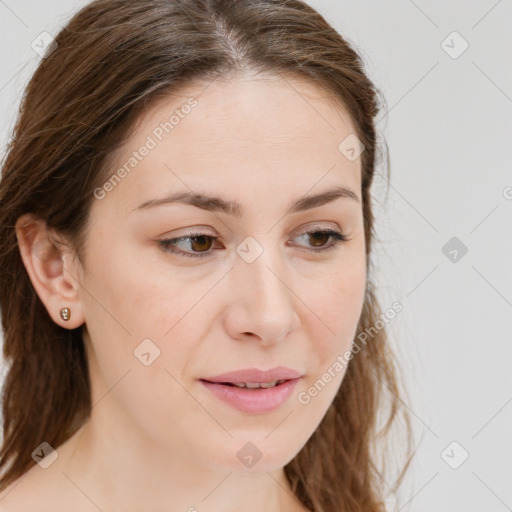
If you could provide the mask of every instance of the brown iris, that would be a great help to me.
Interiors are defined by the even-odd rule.
[[[316,243],[312,243],[313,246],[321,246],[325,245],[328,241],[330,234],[325,232],[316,232],[314,233],[309,233],[308,235],[311,239],[322,242],[324,242],[317,245],[314,244]]]
[[[205,235],[197,236],[190,237],[192,250],[196,252],[207,252],[211,248],[213,239]]]

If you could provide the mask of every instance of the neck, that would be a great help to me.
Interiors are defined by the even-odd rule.
[[[166,451],[142,436],[133,425],[119,425],[113,428],[103,428],[100,414],[92,414],[89,420],[66,445],[66,450],[61,453],[62,471],[92,502],[103,510],[112,510],[113,503],[120,510],[128,512],[146,510],[151,502],[151,510],[172,510],[190,512],[233,512],[243,510],[247,512],[261,512],[304,511],[291,489],[282,469],[274,472],[242,473],[214,468]]]

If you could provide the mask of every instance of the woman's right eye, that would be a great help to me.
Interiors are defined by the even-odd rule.
[[[187,236],[161,240],[158,241],[159,246],[166,252],[177,254],[188,257],[195,257],[204,258],[213,252],[209,250],[213,242],[219,238],[214,236],[198,233],[196,234],[191,234]],[[177,245],[184,241],[192,247],[189,251],[178,248]],[[194,252],[196,250],[199,252]]]

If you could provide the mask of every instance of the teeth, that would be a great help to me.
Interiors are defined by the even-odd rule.
[[[252,383],[248,382],[244,384],[246,385],[245,386],[250,389],[261,387],[259,383]]]
[[[274,381],[266,383],[262,383],[261,382],[260,387],[264,388],[268,388],[273,387],[276,385],[277,381]]]
[[[285,378],[281,380],[277,380],[269,382],[258,383],[248,382],[238,383],[234,383],[235,386],[241,388],[255,389],[258,388],[270,388],[282,383],[285,382]]]

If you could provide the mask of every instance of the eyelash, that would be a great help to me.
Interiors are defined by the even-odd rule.
[[[159,240],[158,243],[161,248],[166,252],[172,253],[187,257],[196,258],[203,258],[209,256],[214,250],[210,250],[196,253],[185,252],[171,245],[177,241],[190,239],[198,237],[202,237],[211,238],[215,240],[220,238],[202,233],[192,233],[186,236],[169,239]],[[320,249],[304,249],[308,252],[317,254],[326,251],[333,249],[338,246],[338,244],[348,241],[350,239],[345,235],[337,231],[330,229],[316,229],[302,233],[299,236],[322,233],[321,234],[328,234],[333,240],[327,245],[322,246]]]

